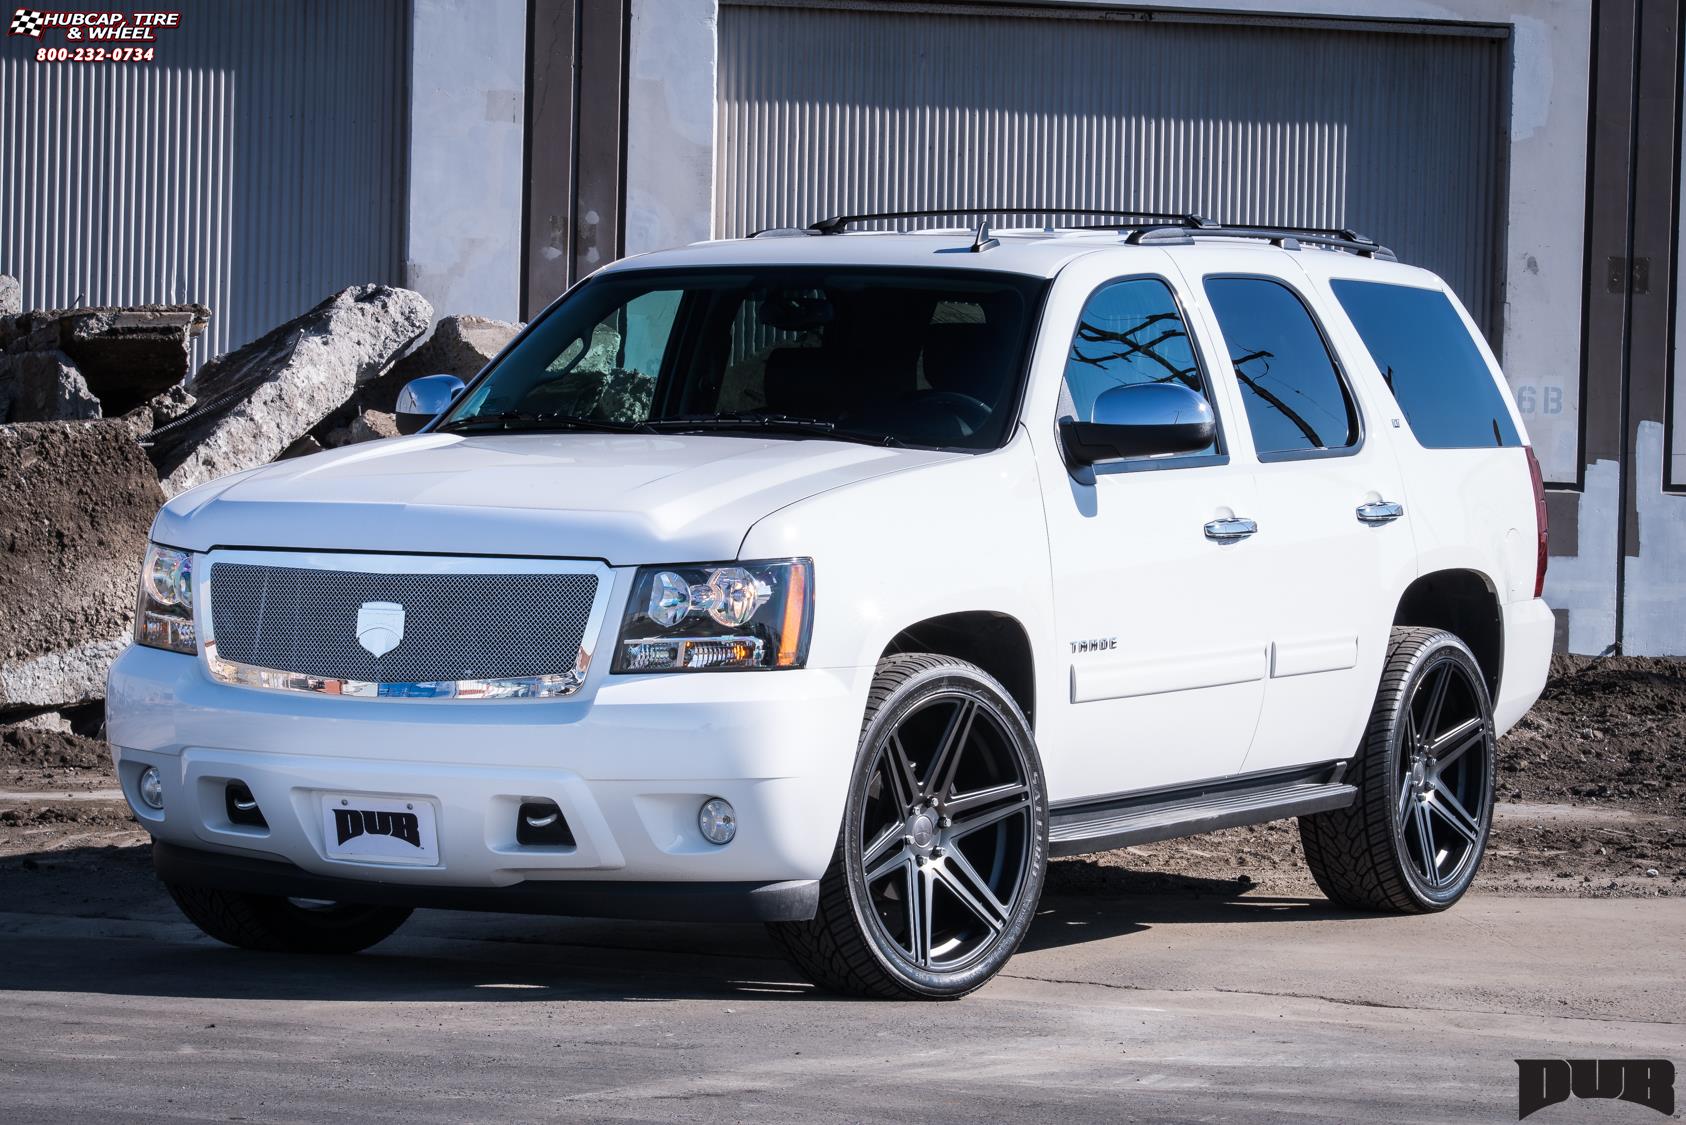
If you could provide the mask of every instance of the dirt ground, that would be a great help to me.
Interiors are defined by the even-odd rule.
[[[1495,830],[1474,890],[1488,894],[1557,894],[1592,898],[1686,895],[1686,660],[1557,657],[1544,697],[1501,743]],[[48,876],[67,867],[108,866],[113,873],[145,867],[145,836],[123,805],[103,742],[67,734],[9,728],[0,731],[0,873],[14,893],[25,890],[11,875]],[[1051,893],[1230,894],[1250,888],[1285,894],[1317,894],[1304,866],[1296,826],[1291,820],[1055,862],[1049,878]],[[31,878],[30,898],[53,892]]]

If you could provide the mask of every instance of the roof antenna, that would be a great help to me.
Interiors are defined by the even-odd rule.
[[[976,233],[974,242],[970,248],[970,252],[979,253],[999,246],[999,240],[991,236],[989,227],[986,222],[980,222]]]

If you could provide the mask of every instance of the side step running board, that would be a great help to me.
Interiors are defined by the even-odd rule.
[[[1111,801],[1050,809],[1049,850],[1052,856],[1078,855],[1336,809],[1350,805],[1357,798],[1357,787],[1337,780],[1344,768],[1320,769],[1321,778],[1271,778],[1252,783],[1220,783],[1202,788],[1124,796]]]

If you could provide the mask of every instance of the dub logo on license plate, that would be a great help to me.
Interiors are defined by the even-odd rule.
[[[423,798],[379,798],[347,794],[327,794],[322,799],[324,840],[328,857],[353,861],[415,865],[437,865],[438,857],[435,812],[432,802]]]

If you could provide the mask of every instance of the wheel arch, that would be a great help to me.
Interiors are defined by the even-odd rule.
[[[925,619],[904,628],[889,640],[880,657],[911,652],[922,652],[949,656],[975,664],[1001,683],[1017,704],[1034,731],[1035,727],[1035,672],[1033,651],[1028,632],[1017,618],[1003,612],[978,610],[949,613]]]
[[[1442,569],[1421,575],[1406,588],[1399,599],[1393,621],[1393,626],[1417,626],[1443,629],[1456,635],[1468,646],[1475,657],[1492,699],[1498,699],[1503,665],[1503,622],[1502,607],[1495,585],[1489,577],[1474,569]]]

